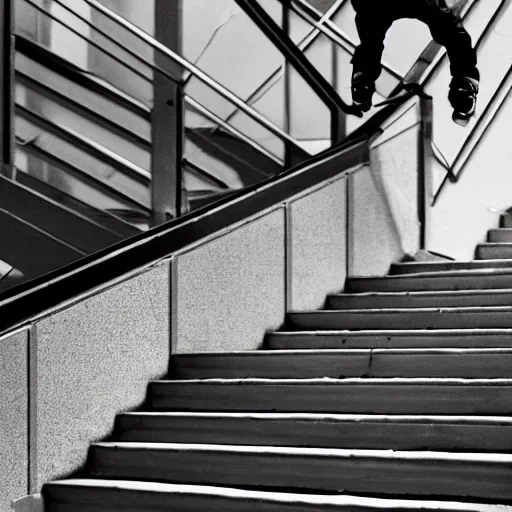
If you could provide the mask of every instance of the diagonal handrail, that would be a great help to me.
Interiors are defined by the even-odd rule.
[[[195,100],[186,94],[184,100],[189,107],[199,112],[206,118],[213,123],[221,127],[232,135],[240,139],[244,142],[275,162],[281,164],[281,160],[262,145],[248,137]],[[126,52],[138,62],[149,67],[154,71],[160,73],[171,81],[176,82],[176,79],[167,72],[155,64],[149,61],[130,49],[122,45],[114,38],[102,30],[97,28],[94,24],[79,14],[75,12],[67,5],[59,0],[53,0],[59,5],[70,13],[82,22],[93,28],[96,32]],[[123,62],[115,55],[101,47],[99,44],[86,37],[78,31],[65,25],[69,30],[82,39],[132,71],[138,76],[147,81],[151,81],[148,77],[133,67]],[[65,24],[59,18],[52,14],[42,7],[36,4],[31,0],[23,0],[37,10],[43,13],[53,20],[61,24]],[[290,145],[300,152],[304,153],[305,157],[309,155],[307,151],[302,149],[294,139]],[[78,73],[91,76],[87,71],[77,67]],[[67,62],[63,65],[72,69],[75,66]],[[40,47],[43,58],[46,50]],[[17,43],[21,39],[25,39],[19,35],[16,39]]]
[[[280,27],[256,0],[234,0],[286,58],[288,62],[295,70],[308,84],[328,108],[331,114],[331,136],[332,144],[340,143],[342,138],[342,121],[345,113],[349,114],[354,113],[353,107],[345,103],[333,87],[298,48],[285,31]]]
[[[165,55],[174,62],[193,75],[203,83],[212,89],[225,99],[235,105],[249,117],[263,126],[271,133],[280,139],[296,146],[297,142],[292,137],[282,130],[260,113],[248,105],[240,98],[189,61],[171,50],[141,29],[124,18],[101,4],[98,0],[83,0],[90,6],[123,27],[138,38],[144,41],[154,49]]]
[[[254,104],[267,93],[271,89],[275,86],[285,73],[285,65],[281,64],[278,68],[273,71],[246,99],[247,104]],[[311,29],[296,45],[302,52],[306,52],[316,41],[321,32],[316,27],[312,26]],[[322,15],[320,15],[319,23],[320,25],[325,22],[341,8],[346,0],[338,0]],[[227,122],[237,115],[237,111],[235,110],[226,117]],[[308,23],[312,24],[309,20]],[[284,0],[278,0],[281,2]]]

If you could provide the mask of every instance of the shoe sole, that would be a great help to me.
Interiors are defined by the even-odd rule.
[[[372,103],[362,103],[354,102],[353,104],[355,108],[356,108],[362,111],[363,112],[368,112],[372,107]]]

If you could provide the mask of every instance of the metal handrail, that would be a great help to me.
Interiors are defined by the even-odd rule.
[[[281,130],[270,121],[249,106],[239,98],[193,65],[173,52],[137,27],[108,9],[99,4],[98,10],[115,21],[122,20],[120,24],[152,46],[158,49],[186,69],[190,66],[189,70],[194,76],[213,88],[219,94],[233,103],[241,110],[254,120],[260,123],[274,135],[297,148],[302,149],[296,140]],[[139,55],[123,45],[70,8],[59,0],[55,0],[59,5],[100,34],[129,54],[144,65],[160,73],[173,82],[178,83],[175,77],[158,66],[146,60]],[[63,25],[73,33],[137,75],[148,82],[152,81],[148,77],[132,66],[126,63],[97,43],[84,36],[80,32],[65,24],[57,17],[31,0],[22,0],[29,4],[35,9],[43,13],[56,22]],[[218,117],[201,104],[204,115],[214,122]],[[229,125],[229,132],[235,135],[238,131]],[[261,146],[252,141],[252,146],[262,150]],[[92,0],[83,0],[92,4],[96,8],[96,2]],[[263,150],[264,154],[268,155],[268,150]],[[272,159],[276,158],[273,154]],[[107,14],[107,10],[111,15]]]
[[[129,203],[137,208],[148,210],[147,205],[144,205],[137,200],[103,181],[85,172],[80,168],[73,165],[59,158],[36,145],[37,137],[26,141],[16,137],[16,145],[22,148],[22,151],[29,153],[42,160],[52,165],[61,169],[65,172],[78,177],[82,181],[92,186],[103,194],[113,197],[120,201]]]
[[[260,144],[254,141],[245,135],[240,131],[218,116],[211,112],[205,107],[189,96],[185,96],[185,101],[190,107],[211,120],[221,127],[246,143],[277,163],[282,165],[282,161]]]
[[[22,72],[16,70],[16,82],[44,97],[45,97],[74,112],[86,119],[90,120],[111,132],[129,141],[141,149],[148,151],[150,150],[150,144],[148,140],[108,117],[99,113],[88,106],[81,104],[58,91],[44,85]]]
[[[60,138],[84,151],[94,158],[103,162],[121,171],[125,175],[141,183],[149,184],[151,177],[151,173],[93,141],[88,139],[71,129],[49,120],[17,103],[15,104],[15,112],[24,118],[36,124],[52,134]]]
[[[291,144],[297,147],[297,141],[290,136],[254,109],[246,104],[243,100],[216,81],[187,60],[171,50],[148,34],[136,26],[106,7],[96,0],[83,0],[89,5],[126,29],[131,33],[165,55],[170,59],[193,75],[203,83],[212,89],[225,99],[234,104],[249,117],[257,122],[278,138]]]
[[[22,0],[33,8],[64,27],[72,33],[76,35],[81,39],[87,41],[90,45],[111,58],[117,63],[128,69],[140,78],[149,82],[149,78],[143,73],[137,69],[131,66],[112,53],[107,50],[99,44],[87,38],[76,29],[66,24],[56,16],[42,7],[38,5],[32,0]],[[84,22],[86,22],[85,18],[82,18],[79,14],[75,13],[74,14],[77,18]],[[61,4],[58,0],[54,0],[66,9],[70,9],[65,4]],[[171,76],[171,79],[175,80]]]
[[[285,72],[285,65],[281,65],[273,72],[245,99],[248,104],[254,104],[268,92],[283,76]],[[306,52],[315,42],[318,36],[319,32],[316,28],[312,27],[310,31],[296,44],[301,51]],[[323,23],[330,16],[337,12],[347,0],[337,0],[326,12],[321,18],[319,23]],[[226,121],[230,121],[233,117],[237,115],[238,111],[235,110],[226,117]]]
[[[69,107],[86,117],[90,118],[106,128],[125,135],[129,139],[134,138],[140,146],[145,149],[149,149],[149,141],[142,139],[134,133],[121,126],[90,109],[71,100],[64,97],[59,93],[43,86],[37,82],[21,73],[22,81],[27,81],[29,87],[42,91],[41,93],[47,95],[56,97],[61,103],[69,103]],[[282,165],[282,161],[257,142],[254,141],[216,115],[200,103],[189,96],[185,96],[185,102],[192,108],[196,110],[202,115],[212,122],[217,124],[237,138],[239,138],[263,154],[277,163]],[[87,37],[82,36],[85,41],[90,41]],[[16,38],[24,39],[21,35]],[[167,76],[167,72],[161,71]],[[86,73],[83,69],[79,71]],[[141,56],[137,58],[143,60]]]
[[[298,49],[290,38],[288,33],[279,26],[257,0],[234,0],[237,4],[250,18],[286,58],[288,66],[292,67],[307,83],[329,110],[331,114],[331,141],[333,145],[339,144],[344,136],[343,131],[344,114],[353,113],[353,107],[345,102],[320,72],[313,66],[302,52]]]
[[[367,144],[363,141],[339,147],[315,156],[309,161],[267,181],[233,193],[219,201],[215,206],[188,215],[144,232],[56,270],[50,274],[36,278],[31,282],[22,284],[19,288],[0,294],[0,334],[2,335],[38,318],[51,309],[108,282],[136,269],[164,259],[184,247],[188,247],[207,235],[230,227],[262,211],[267,211],[303,190],[313,187],[343,173],[353,172],[356,167],[361,168],[361,164],[368,161]]]

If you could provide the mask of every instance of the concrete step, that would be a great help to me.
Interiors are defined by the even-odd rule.
[[[466,270],[422,273],[379,277],[354,277],[347,279],[345,292],[350,293],[379,292],[422,291],[484,290],[495,289],[512,289],[512,270],[502,269],[482,269],[480,270]]]
[[[486,454],[376,450],[351,450],[314,448],[272,447],[166,443],[95,443],[89,449],[88,470],[91,477],[157,481],[161,483],[216,485],[257,489],[296,489],[329,492],[361,493],[385,495],[455,497],[470,497],[474,500],[512,501],[512,454]]]
[[[276,379],[328,377],[336,378],[353,377],[430,377],[479,378],[512,378],[512,348],[507,349],[393,349],[311,350],[255,351],[251,352],[192,354],[176,355],[171,357],[170,377],[174,379],[249,378],[269,378]]]
[[[85,479],[70,480],[47,483],[43,489],[47,512],[105,512],[150,511],[161,512],[167,510],[174,512],[290,512],[382,512],[401,511],[405,512],[422,510],[427,512],[511,512],[512,508],[504,505],[494,505],[451,501],[407,500],[364,497],[360,496],[273,492],[268,492],[222,487],[202,486],[119,480]]]
[[[399,275],[419,273],[436,272],[460,270],[466,270],[508,268],[512,268],[512,261],[509,259],[496,259],[494,260],[482,260],[460,261],[434,262],[411,262],[392,264],[389,271],[390,275]]]
[[[274,413],[151,413],[146,412],[120,414],[116,420],[115,440],[119,442],[188,443],[239,445],[281,446],[373,449],[487,452],[512,452],[512,418],[489,417],[399,416],[365,415]]]
[[[149,402],[155,411],[280,412],[324,412],[364,414],[492,415],[503,416],[512,415],[512,379],[464,379],[354,378],[340,379],[318,378],[314,379],[213,379],[182,381],[155,381],[149,385]]]
[[[512,289],[505,290],[477,290],[418,292],[385,292],[354,294],[335,294],[328,296],[326,303],[326,309],[369,309],[392,308],[418,308],[441,307],[461,307],[508,306],[512,305]]]
[[[407,329],[459,329],[504,328],[512,328],[512,307],[497,307],[475,308],[468,307],[466,308],[437,308],[393,309],[373,309],[297,312],[292,312],[287,315],[286,328],[290,330],[357,330],[386,329],[390,330]]]
[[[494,259],[512,259],[512,243],[486,243],[482,244],[479,244],[476,249],[476,258],[481,260]]]
[[[503,348],[512,347],[512,329],[494,329],[410,330],[400,330],[328,331],[272,332],[267,334],[265,340],[265,347],[272,350],[317,349],[325,349],[404,348]]]
[[[492,229],[488,231],[488,242],[495,243],[512,243],[512,229],[508,228],[500,228],[496,229]]]

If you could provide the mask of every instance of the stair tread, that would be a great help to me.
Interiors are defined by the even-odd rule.
[[[364,458],[397,459],[402,460],[449,461],[484,462],[499,464],[512,464],[512,454],[508,453],[452,452],[430,451],[409,451],[393,450],[325,448],[309,447],[273,446],[257,445],[239,445],[184,443],[123,442],[96,442],[90,446],[95,447],[113,449],[117,451],[138,450],[169,451],[202,451],[218,453],[222,452],[280,454],[294,455],[298,456],[311,455],[330,457],[350,458],[357,457]]]
[[[351,293],[337,293],[329,294],[328,297],[355,297],[359,298],[370,297],[381,297],[385,298],[392,297],[421,297],[426,296],[430,297],[459,296],[472,296],[501,295],[512,294],[512,289],[508,288],[487,289],[479,290],[474,289],[460,290],[437,290],[432,291],[428,290],[422,291],[397,291],[387,292],[383,291]],[[404,278],[404,275],[399,276]]]
[[[423,278],[427,279],[448,277],[464,277],[492,275],[512,275],[512,269],[504,268],[476,268],[474,269],[444,270],[445,271],[431,272],[420,272],[405,274],[378,276],[351,276],[349,280],[359,279],[364,280],[398,280],[403,279],[408,280],[416,278]],[[498,246],[503,244],[493,244]]]
[[[492,313],[501,312],[508,313],[512,312],[512,306],[496,306],[453,306],[431,307],[399,308],[368,308],[346,309],[333,309],[290,311],[287,315],[314,315],[343,314],[373,314],[377,313],[404,314],[430,312],[458,313],[487,312]]]
[[[402,509],[449,510],[467,512],[505,512],[512,511],[512,506],[482,504],[474,503],[464,503],[453,501],[443,501],[382,498],[373,498],[343,494],[338,495],[313,494],[286,492],[273,492],[241,489],[225,487],[199,485],[171,484],[147,481],[120,480],[93,478],[95,479],[73,479],[53,482],[47,486],[54,489],[65,488],[89,487],[95,489],[106,489],[158,493],[173,493],[206,495],[245,499],[264,500],[270,500],[283,503],[310,503],[316,505],[320,505],[365,507],[380,509]]]
[[[458,260],[436,261],[414,261],[395,263],[391,265],[396,266],[405,266],[403,267],[419,265],[426,266],[433,266],[455,264],[473,264],[473,263],[478,265],[483,262],[480,260],[473,259],[468,261]],[[512,263],[510,259],[501,258],[487,259],[484,263],[508,263],[512,265]],[[512,233],[512,228],[510,230]]]
[[[512,328],[472,328],[468,329],[382,329],[353,331],[340,329],[325,329],[311,330],[289,331],[274,331],[270,333],[273,336],[292,336],[308,334],[308,335],[337,336],[378,336],[395,336],[399,335],[402,336],[423,335],[427,336],[438,335],[449,336],[462,335],[473,336],[479,334],[508,335],[512,335]]]
[[[403,423],[401,422],[419,424],[431,422],[458,425],[512,425],[512,416],[472,416],[456,415],[452,416],[424,415],[346,414],[306,413],[243,412],[148,412],[134,412],[122,413],[118,417],[137,419],[153,419],[162,418],[169,419],[186,417],[191,418],[218,418],[235,419],[242,418],[262,420],[281,420],[341,422],[348,422]]]
[[[284,357],[292,355],[311,355],[318,354],[323,356],[334,355],[354,355],[361,354],[366,355],[371,353],[376,354],[409,354],[413,355],[418,354],[457,354],[461,355],[470,354],[501,354],[508,353],[512,354],[512,348],[505,348],[500,347],[496,348],[379,348],[373,349],[369,348],[357,349],[328,349],[324,350],[310,349],[268,350],[261,350],[249,352],[243,351],[219,352],[178,354],[171,356],[173,361],[177,361],[190,358],[221,358],[238,357],[251,358],[276,357]]]
[[[512,386],[512,379],[506,378],[477,379],[457,378],[419,378],[413,377],[409,378],[397,377],[376,378],[372,377],[367,378],[355,377],[343,378],[343,379],[327,377],[322,378],[292,379],[252,378],[241,378],[225,379],[221,378],[178,380],[158,380],[152,381],[151,385],[162,386],[169,386],[176,385],[180,386],[218,384],[228,385],[255,384],[273,384],[278,386],[291,385],[340,385],[345,386],[350,384],[365,385],[395,385],[399,384],[406,385],[428,385],[475,386]]]

